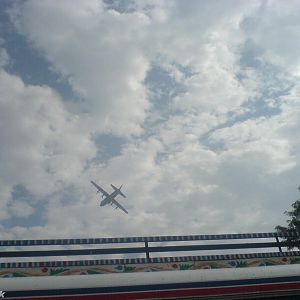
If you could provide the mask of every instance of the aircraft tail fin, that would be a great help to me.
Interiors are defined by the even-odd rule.
[[[121,184],[120,188],[115,187],[112,183],[111,185],[112,187],[115,191],[119,192],[117,193],[119,194],[125,198],[127,197],[121,192],[122,185]]]

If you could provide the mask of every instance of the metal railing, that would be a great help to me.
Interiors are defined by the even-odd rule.
[[[33,257],[58,256],[96,255],[133,254],[146,254],[146,259],[150,260],[150,254],[156,253],[173,252],[190,252],[208,250],[254,249],[269,248],[277,248],[281,254],[282,248],[288,246],[284,241],[280,241],[279,238],[286,238],[274,232],[270,233],[257,233],[235,234],[198,235],[162,236],[136,237],[102,238],[65,239],[49,239],[27,240],[0,240],[0,247],[4,247],[7,249],[0,252],[0,258]],[[103,245],[106,244],[111,244],[112,246],[108,248],[99,247],[95,248],[79,249],[67,249],[27,250],[23,250],[23,247],[34,246],[35,249],[39,246],[49,246],[88,245]],[[223,241],[234,240],[249,240],[249,242],[218,243],[210,244],[184,244],[180,242],[205,241]],[[144,246],[133,246],[119,247],[117,246],[124,243],[128,244],[135,243],[142,243]],[[274,241],[261,241],[263,242],[252,241],[259,239],[274,239]],[[22,250],[9,250],[10,247],[22,248]],[[164,245],[164,243],[169,243],[176,242],[176,245]],[[160,245],[151,245],[154,243],[160,243]]]

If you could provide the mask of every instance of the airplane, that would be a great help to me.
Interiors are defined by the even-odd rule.
[[[118,195],[124,196],[122,197],[126,198],[126,196],[121,192],[122,184],[119,189],[112,184],[111,185],[114,190],[111,194],[108,193],[97,184],[93,181],[90,182],[97,188],[97,193],[101,192],[102,194],[102,199],[104,199],[100,202],[100,206],[104,206],[108,204],[115,205],[116,205],[116,209],[120,208],[122,210],[127,214],[128,214],[128,211],[114,198]]]

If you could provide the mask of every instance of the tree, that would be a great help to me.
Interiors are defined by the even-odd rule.
[[[289,216],[292,219],[287,220],[287,227],[280,226],[280,225],[276,226],[276,228],[278,235],[284,238],[284,242],[286,242],[288,249],[291,249],[296,247],[300,250],[300,199],[297,199],[292,205],[293,210],[291,211],[285,211],[285,214]],[[299,185],[298,190],[300,193],[300,187]]]

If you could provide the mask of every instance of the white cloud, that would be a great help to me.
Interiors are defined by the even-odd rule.
[[[8,64],[9,60],[9,57],[6,50],[4,48],[0,48],[0,67],[2,67]],[[0,41],[0,46],[1,44],[1,39]]]
[[[11,15],[18,29],[49,62],[56,73],[69,82],[79,101],[66,102],[52,89],[46,86],[24,85],[21,79],[2,70],[0,81],[0,133],[1,137],[0,152],[0,175],[5,185],[2,208],[7,210],[11,187],[18,182],[38,197],[51,196],[43,211],[48,224],[42,227],[31,227],[29,234],[41,236],[46,232],[50,236],[91,235],[95,236],[176,233],[207,233],[211,232],[271,230],[278,223],[278,217],[288,206],[282,197],[293,199],[292,189],[297,187],[299,159],[299,96],[296,74],[298,59],[287,47],[279,47],[281,38],[290,26],[294,29],[284,38],[293,46],[297,40],[297,18],[288,19],[298,13],[289,9],[284,2],[253,2],[149,1],[130,2],[130,7],[122,13],[109,9],[99,1],[63,1],[54,6],[52,1],[28,1],[17,4]],[[169,101],[163,117],[159,118],[160,111],[153,108],[148,92],[144,81],[152,65],[156,65],[165,70],[184,91]],[[110,183],[125,185],[124,191],[128,198],[119,200],[130,212],[128,216],[107,207],[97,207],[99,200],[89,183],[92,178],[108,190]],[[100,163],[92,137],[97,133],[110,133],[127,137],[119,155]],[[61,189],[72,186],[72,193],[65,199],[61,194]],[[272,65],[274,73],[266,75],[265,65]],[[257,56],[251,57],[250,45],[259,50]],[[23,228],[13,228],[14,235],[24,234]],[[269,34],[274,21],[279,34]],[[282,86],[276,84],[283,74],[287,75]],[[260,64],[245,64],[246,59],[258,60]],[[33,211],[27,206],[27,216]],[[293,90],[287,89],[294,84]]]
[[[245,24],[249,40],[254,43],[253,47],[260,50],[261,54],[259,58],[270,63],[281,67],[286,70],[299,75],[299,44],[295,41],[299,40],[299,26],[300,6],[298,1],[291,1],[287,2],[283,1],[272,0],[264,2],[258,7],[257,11],[246,20]]]
[[[8,208],[7,205],[11,199],[11,195],[10,193],[11,191],[9,186],[3,182],[2,178],[0,176],[0,200],[1,198],[0,205],[0,220],[4,220],[8,218],[9,218]]]
[[[80,1],[62,1],[59,6],[55,6],[52,1],[28,1],[10,13],[20,31],[29,38],[34,45],[44,53],[46,59],[50,61],[56,71],[69,81],[75,93],[83,99],[83,109],[88,112],[91,118],[91,124],[95,131],[110,131],[116,134],[128,135],[141,132],[140,123],[145,119],[145,111],[149,106],[146,96],[146,90],[143,84],[149,65],[148,61],[138,45],[141,41],[143,30],[148,23],[148,18],[144,15],[139,13],[127,14],[120,14],[115,11],[105,11],[99,1],[88,1],[84,3]],[[39,26],[42,22],[45,26]]]
[[[14,201],[10,207],[10,210],[14,218],[15,217],[28,217],[33,214],[34,210],[35,209],[26,202],[24,201]]]
[[[87,132],[81,129],[77,118],[66,111],[58,95],[48,87],[25,85],[18,77],[13,76],[2,70],[0,74],[0,136],[1,140],[0,151],[0,158],[1,162],[0,175],[8,185],[22,184],[32,193],[38,196],[45,196],[61,187],[71,183],[83,170],[87,159],[95,156],[95,149]]]

